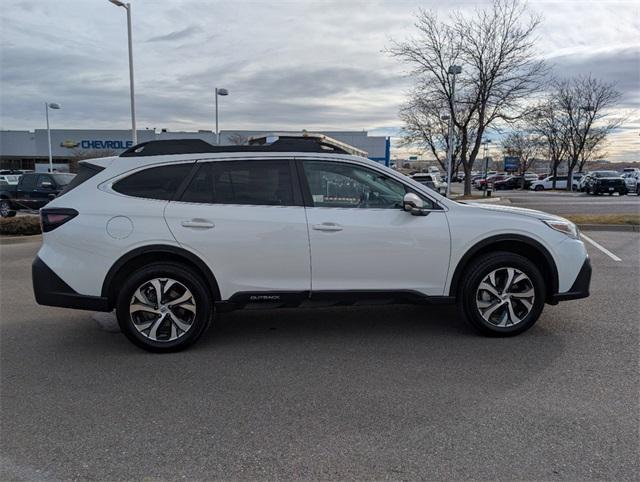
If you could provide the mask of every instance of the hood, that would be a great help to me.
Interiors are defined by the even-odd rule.
[[[559,216],[544,212],[532,209],[508,206],[492,204],[475,203],[471,202],[464,204],[475,209],[479,209],[491,211],[503,212],[511,214],[521,215],[541,219],[551,219],[566,220]]]

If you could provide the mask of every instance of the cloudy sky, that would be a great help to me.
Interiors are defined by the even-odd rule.
[[[396,134],[401,124],[396,114],[412,81],[404,75],[405,67],[382,52],[392,39],[401,40],[413,34],[414,16],[419,7],[437,9],[443,17],[453,8],[471,11],[483,2],[315,0],[279,1],[130,0],[133,5],[134,52],[138,128],[187,130],[214,129],[213,87],[228,87],[231,96],[221,99],[221,129],[250,129],[367,130],[376,134]],[[44,127],[43,101],[58,102],[64,107],[51,118],[56,128],[129,128],[126,12],[105,0],[0,0],[0,129],[31,129]],[[640,2],[579,1],[529,2],[530,6],[545,17],[538,41],[539,54],[555,66],[557,75],[588,74],[616,83],[623,96],[619,111],[630,119],[612,138],[608,151],[612,160],[639,160],[640,104]]]

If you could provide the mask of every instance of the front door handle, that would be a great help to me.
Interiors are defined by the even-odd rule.
[[[327,222],[323,222],[325,223],[317,224],[316,224],[311,227],[315,230],[329,232],[336,232],[344,230],[342,229],[344,228],[340,225],[335,223]]]
[[[196,219],[185,220],[181,222],[182,226],[187,228],[206,229],[210,229],[216,226],[214,223],[210,221],[205,219],[195,218]]]

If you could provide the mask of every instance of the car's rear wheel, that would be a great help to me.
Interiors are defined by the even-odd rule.
[[[513,336],[525,331],[535,324],[543,309],[546,291],[544,279],[539,269],[529,259],[513,253],[505,252],[497,252],[484,256],[473,263],[466,272],[459,296],[459,305],[468,322],[481,333],[492,336]]]
[[[204,280],[192,269],[179,263],[159,263],[150,264],[133,272],[124,283],[117,300],[116,310],[120,328],[130,341],[147,350],[157,352],[168,352],[183,349],[195,342],[207,328],[213,315],[213,304]]]

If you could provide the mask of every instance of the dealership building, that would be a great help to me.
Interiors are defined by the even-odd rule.
[[[132,146],[130,130],[51,129],[51,145],[54,168],[60,171],[67,170],[69,161],[87,158],[115,155]],[[31,131],[0,130],[0,169],[12,169],[47,170],[48,160],[48,138],[46,129],[38,129]],[[325,131],[320,133],[367,152],[370,159],[388,165],[390,160],[390,138],[381,136],[369,136],[366,131]],[[216,140],[215,132],[209,131],[185,132],[161,130],[139,130],[137,134],[138,142],[172,139],[202,139],[214,145]],[[302,131],[285,131],[275,129],[260,131],[234,130],[224,130],[220,132],[220,144],[246,144],[250,137],[274,133],[300,134]]]

